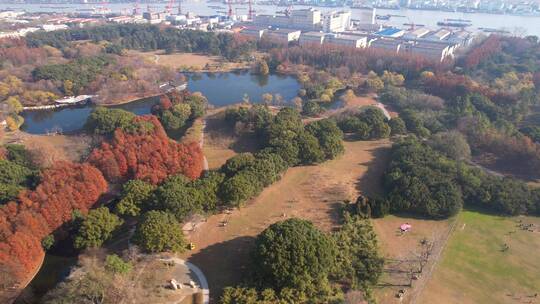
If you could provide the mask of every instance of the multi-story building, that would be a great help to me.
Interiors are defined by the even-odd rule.
[[[307,33],[302,33],[299,40],[299,44],[302,46],[311,45],[321,45],[325,40],[325,38],[326,34],[321,32],[305,32]]]
[[[291,11],[291,15],[292,21],[295,27],[299,29],[314,29],[320,25],[322,20],[322,15],[321,11],[311,8],[308,9],[294,10]]]
[[[375,24],[376,20],[376,9],[374,8],[360,8],[360,9],[355,10],[359,12],[358,13],[354,15],[356,16],[357,14],[358,18],[356,21],[360,24]]]
[[[323,30],[330,33],[335,32],[342,32],[351,28],[351,11],[341,11],[339,12],[332,12],[324,16],[323,21]]]
[[[308,8],[310,9],[294,10],[288,15],[258,15],[254,17],[254,24],[258,26],[270,26],[278,28],[288,28],[304,30],[311,31],[316,30],[320,30],[321,26],[322,14],[319,10]]]

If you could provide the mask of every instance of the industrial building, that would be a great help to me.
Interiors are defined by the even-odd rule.
[[[242,29],[241,34],[248,37],[257,39],[257,40],[261,39],[267,29],[266,28],[256,27],[250,27]]]
[[[362,37],[349,35],[335,34],[331,34],[326,37],[326,38],[324,42],[326,44],[337,46],[346,46],[356,48],[363,48],[367,47],[367,37]]]
[[[398,53],[400,52],[402,44],[402,42],[398,40],[389,38],[380,38],[372,40],[371,40],[368,46],[371,48]]]
[[[443,40],[448,37],[452,33],[448,30],[444,29],[439,29],[439,30],[425,37],[425,39],[432,41],[439,41]]]
[[[321,32],[305,32],[307,33],[302,33],[299,40],[299,44],[302,46],[315,44],[316,45],[322,45],[325,40],[325,38],[326,34]]]
[[[404,34],[403,37],[405,39],[409,39],[413,40],[421,38],[425,36],[430,33],[430,30],[426,28],[422,27],[419,28],[415,29],[414,29]]]
[[[263,37],[270,39],[277,42],[286,43],[299,40],[301,34],[301,30],[285,29],[279,29],[277,30],[269,30],[264,32]]]
[[[397,38],[403,36],[405,33],[405,31],[400,29],[394,28],[387,28],[375,33],[375,35],[392,38]]]
[[[412,45],[410,49],[410,53],[414,55],[425,57],[434,60],[441,61],[449,57],[453,57],[454,53],[453,54],[454,48],[450,45],[445,43],[429,42],[418,42]]]

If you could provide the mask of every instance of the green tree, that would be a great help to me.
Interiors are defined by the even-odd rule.
[[[206,172],[204,176],[191,182],[190,185],[195,188],[198,189],[201,195],[202,209],[207,212],[212,212],[216,211],[218,204],[221,203],[221,199],[218,195],[218,192],[222,183],[223,183],[225,179],[225,175],[223,173],[216,171],[210,171]]]
[[[54,245],[55,239],[53,234],[50,234],[48,235],[42,239],[41,244],[44,249],[45,250],[47,251],[48,250]]]
[[[442,132],[432,135],[428,142],[431,147],[441,152],[451,159],[458,160],[469,160],[471,157],[471,150],[466,138],[463,134],[457,131],[451,131],[447,132]]]
[[[394,117],[389,121],[389,125],[391,129],[391,135],[401,135],[406,134],[407,129],[406,128],[405,122],[400,118],[398,117]]]
[[[324,160],[325,156],[322,150],[316,137],[311,134],[307,132],[303,132],[298,135],[297,139],[299,150],[299,156],[301,160],[301,164],[307,165],[312,164],[316,164],[321,162]]]
[[[312,223],[304,220],[296,219],[289,219],[274,224],[267,228],[257,237],[253,254],[254,268],[257,278],[257,282],[263,287],[270,287],[276,290],[281,290],[285,288],[289,288],[304,292],[311,297],[329,293],[328,277],[335,264],[335,245],[332,239],[314,227]]]
[[[185,250],[186,244],[183,234],[181,225],[172,214],[161,211],[150,211],[144,214],[142,221],[137,226],[134,237],[134,241],[146,251],[151,252],[161,252],[165,251],[182,252]]]
[[[259,181],[256,175],[251,172],[247,171],[243,171],[224,181],[220,189],[220,195],[223,200],[231,206],[238,207],[243,205],[245,201],[254,196],[259,190],[261,186]]]
[[[105,207],[101,207],[96,209],[91,210],[83,221],[74,239],[74,246],[80,249],[94,247],[99,247],[106,241],[112,237],[112,234],[116,228],[120,226],[123,222],[119,217],[109,212],[109,209]]]
[[[353,289],[359,289],[368,285],[375,285],[382,273],[384,260],[379,254],[376,235],[369,220],[356,216],[352,216],[346,213],[344,223],[337,232],[333,234],[337,248],[337,271],[333,274],[341,280],[345,280],[349,281]]]
[[[85,127],[88,131],[95,134],[104,135],[110,135],[118,128],[126,129],[130,127],[133,123],[133,119],[135,118],[135,114],[124,110],[118,109],[110,109],[103,107],[98,107],[93,110],[91,114],[88,116]]]
[[[242,153],[238,154],[227,160],[220,170],[228,176],[232,176],[251,165],[255,162],[255,158],[252,153],[246,152],[248,153]]]
[[[323,110],[317,101],[313,100],[309,100],[305,102],[304,102],[302,106],[302,114],[308,116],[315,116],[322,113]]]
[[[113,255],[108,255],[106,256],[105,265],[105,269],[110,272],[112,273],[121,274],[125,274],[131,271],[132,267],[131,263],[125,261],[117,255],[115,254],[111,254]]]
[[[123,215],[136,216],[140,215],[141,211],[145,208],[145,204],[148,203],[155,188],[153,185],[148,183],[141,180],[131,180],[123,185],[123,190],[121,196],[121,198],[116,207],[117,213]]]
[[[178,182],[178,179],[170,179],[155,189],[153,206],[154,205],[156,209],[167,211],[175,215],[178,220],[182,221],[192,214],[202,212],[203,199],[204,199],[203,193],[198,189],[191,186],[183,181]]]
[[[318,139],[320,147],[324,153],[326,159],[333,159],[344,152],[344,147],[342,141],[343,137],[343,133],[338,127],[335,121],[330,119],[323,119],[311,123],[306,126],[306,131],[314,136]]]

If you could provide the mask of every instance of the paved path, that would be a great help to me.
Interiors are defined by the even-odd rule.
[[[193,264],[189,262],[183,260],[179,258],[171,257],[173,258],[165,259],[161,259],[164,261],[172,261],[177,264],[184,265],[189,268],[189,270],[193,272],[196,276],[200,285],[200,289],[202,290],[203,296],[203,303],[205,304],[209,304],[209,286],[206,278],[202,271],[196,266]]]

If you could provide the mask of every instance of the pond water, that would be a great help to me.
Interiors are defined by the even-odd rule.
[[[262,95],[266,93],[275,94],[280,94],[284,101],[288,102],[296,96],[301,87],[295,78],[289,76],[277,75],[273,74],[264,76],[252,74],[243,70],[242,72],[219,73],[209,73],[187,74],[188,87],[191,92],[200,92],[207,97],[209,103],[218,106],[222,106],[242,102],[245,94],[253,104],[262,102]]]
[[[251,102],[261,102],[263,93],[280,94],[284,101],[289,101],[297,95],[300,86],[296,79],[290,76],[270,75],[262,77],[244,71],[242,72],[187,74],[188,88],[191,92],[200,92],[208,98],[210,104],[217,106],[223,106],[240,102],[246,94]],[[87,118],[96,105],[90,104],[55,109],[24,111],[22,115],[25,121],[21,129],[26,132],[33,134],[45,134],[49,132],[60,131],[66,133],[73,133],[83,128]],[[138,115],[149,114],[153,105],[157,102],[158,98],[154,97],[135,101],[127,104],[119,105],[113,107],[130,111]]]

